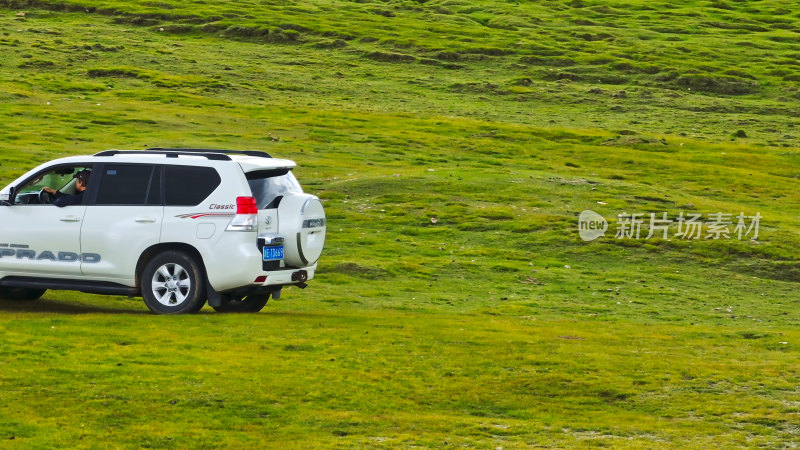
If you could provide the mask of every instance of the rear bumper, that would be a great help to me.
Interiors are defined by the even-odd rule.
[[[232,233],[224,233],[223,237],[214,247],[201,252],[206,270],[208,282],[214,290],[221,293],[249,287],[261,287],[290,285],[313,279],[317,264],[308,267],[298,268],[283,267],[276,270],[265,270],[262,259],[262,254],[257,245],[257,241],[254,233]],[[298,280],[298,274],[301,270],[305,272],[305,280]],[[255,282],[259,277],[266,277],[265,281]]]
[[[260,272],[258,276],[265,276],[268,278],[262,283],[252,283],[255,278],[251,281],[251,285],[256,286],[281,286],[305,283],[309,280],[313,279],[316,265],[303,268],[287,268],[275,271]]]

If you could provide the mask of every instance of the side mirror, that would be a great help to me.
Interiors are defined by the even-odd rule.
[[[0,205],[5,206],[10,206],[11,204],[10,202],[14,195],[14,187],[10,187],[6,193],[0,193]]]

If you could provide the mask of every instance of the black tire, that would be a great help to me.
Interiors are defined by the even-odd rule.
[[[46,291],[45,289],[35,289],[12,287],[2,287],[0,290],[0,299],[15,301],[31,301],[36,300],[42,297]]]
[[[195,259],[183,252],[171,250],[159,254],[149,261],[142,272],[141,279],[141,288],[142,296],[146,305],[154,314],[181,314],[198,312],[204,305],[206,300],[205,295],[204,277],[198,263]]]
[[[270,297],[270,294],[260,294],[250,295],[246,297],[234,297],[227,299],[223,299],[223,302],[220,306],[214,307],[215,311],[222,313],[256,313],[261,311],[267,303]]]

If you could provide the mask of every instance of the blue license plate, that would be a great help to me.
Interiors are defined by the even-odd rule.
[[[263,249],[263,260],[265,261],[280,260],[284,258],[284,246],[265,246]]]

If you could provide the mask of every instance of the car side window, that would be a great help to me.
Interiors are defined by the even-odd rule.
[[[144,205],[148,203],[148,193],[153,175],[155,171],[155,167],[151,165],[108,164],[103,168],[99,182],[96,205]]]
[[[165,167],[164,184],[165,206],[196,206],[210,195],[221,184],[221,178],[215,169],[209,167],[187,166],[169,165]]]
[[[74,175],[79,172],[86,169],[90,169],[90,167],[59,167],[37,175],[19,188],[15,195],[14,204],[40,204],[39,193],[45,187],[50,187],[67,194],[76,194]]]

